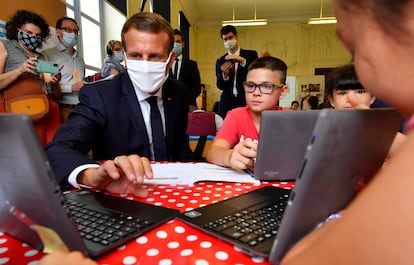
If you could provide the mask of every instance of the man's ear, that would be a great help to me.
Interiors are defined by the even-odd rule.
[[[375,102],[376,98],[375,96],[372,96],[370,100],[370,105],[371,105]]]
[[[289,91],[289,89],[287,85],[285,85],[281,88],[281,92],[280,95],[279,100],[283,99]]]
[[[335,108],[334,100],[332,96],[330,94],[328,97],[329,102],[331,106],[331,107]]]
[[[57,38],[60,40],[61,38],[62,33],[61,30],[57,29],[55,30]]]

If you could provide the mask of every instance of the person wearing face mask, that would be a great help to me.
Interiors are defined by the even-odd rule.
[[[86,84],[79,94],[80,103],[76,106],[67,120],[60,128],[53,140],[45,149],[47,155],[58,182],[62,185],[69,183],[75,187],[82,185],[118,193],[130,193],[142,197],[147,195],[147,191],[141,186],[145,178],[152,178],[151,161],[191,161],[192,155],[186,130],[188,117],[188,107],[186,103],[186,88],[183,83],[168,77],[169,69],[174,59],[173,45],[174,41],[174,33],[169,23],[160,14],[143,12],[133,15],[125,22],[121,33],[126,67],[127,71],[105,80]],[[87,155],[91,149],[93,158]]]
[[[61,115],[64,122],[68,114],[72,111],[74,106],[79,102],[78,97],[78,93],[85,83],[84,81],[85,73],[85,63],[83,58],[74,47],[78,44],[78,37],[80,33],[78,24],[73,18],[67,17],[62,17],[57,20],[56,25],[56,33],[58,40],[56,46],[44,51],[45,54],[49,57],[50,61],[56,62],[60,65],[62,77],[60,83],[62,90],[62,97],[59,101]]]
[[[54,99],[59,97],[61,90],[59,83],[61,77],[60,73],[52,75],[45,73],[39,73],[36,68],[35,61],[48,60],[45,55],[36,50],[42,46],[43,41],[49,37],[49,26],[41,16],[35,13],[25,10],[18,10],[6,24],[6,40],[0,40],[0,93],[0,97],[3,102],[0,105],[0,112],[5,112],[6,110],[2,96],[5,97],[7,92],[16,89],[16,85],[24,83],[25,86],[28,86],[27,80],[31,80],[30,87],[32,84],[34,89],[45,92],[47,94],[49,109],[46,115],[39,120],[34,121],[34,125],[42,146],[51,141],[60,124],[60,119],[58,106]],[[25,93],[21,96],[27,96]]]
[[[222,92],[219,103],[218,114],[224,118],[229,110],[238,107],[242,107],[246,106],[245,94],[244,92],[243,83],[246,79],[248,68],[251,62],[258,58],[257,52],[253,50],[249,50],[241,49],[238,43],[238,37],[236,28],[231,25],[226,25],[221,28],[220,35],[224,43],[224,47],[227,49],[227,53],[218,58],[216,62],[216,85],[218,89],[222,90]]]
[[[197,64],[197,62],[187,58],[183,58],[182,52],[185,44],[184,42],[182,33],[178,29],[174,29],[174,46],[173,50],[176,56],[173,64],[170,70],[170,76],[185,83],[189,89],[187,94],[188,98],[189,112],[190,112],[197,108],[196,98],[198,97],[201,91],[201,82],[199,70]]]
[[[105,58],[101,73],[102,78],[107,78],[105,77],[116,75],[120,73],[125,72],[125,68],[124,67],[121,63],[123,60],[122,49],[122,45],[121,41],[115,40],[109,40],[106,46],[106,49],[107,57]]]

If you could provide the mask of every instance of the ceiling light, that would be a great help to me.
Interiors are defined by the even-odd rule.
[[[222,26],[230,25],[237,26],[254,26],[263,25],[267,25],[267,20],[265,19],[253,19],[251,20],[236,20],[222,21]]]
[[[308,20],[308,24],[330,24],[337,23],[336,17],[321,17],[319,18],[311,18]]]
[[[237,26],[252,26],[267,25],[267,19],[257,19],[256,16],[256,0],[255,1],[254,15],[254,19],[244,20],[236,20],[235,17],[235,0],[233,0],[233,20],[222,21],[222,26],[230,25]]]
[[[330,24],[337,23],[336,17],[323,17],[323,0],[321,0],[320,15],[318,18],[311,18],[308,20],[308,24]]]

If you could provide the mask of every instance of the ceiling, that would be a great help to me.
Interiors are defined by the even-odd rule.
[[[182,5],[186,16],[192,26],[215,25],[221,25],[221,20],[233,20],[233,5],[234,3],[235,19],[253,19],[255,15],[254,11],[256,2],[256,19],[268,19],[268,23],[281,23],[285,22],[296,23],[306,23],[309,17],[320,17],[321,4],[321,0],[179,0]],[[323,16],[333,16],[331,0],[323,0]]]

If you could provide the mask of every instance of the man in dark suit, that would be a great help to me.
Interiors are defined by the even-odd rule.
[[[122,35],[127,71],[109,80],[105,80],[86,85],[81,91],[79,96],[80,102],[56,134],[52,142],[45,148],[48,159],[59,183],[68,182],[76,187],[83,185],[118,193],[132,193],[138,196],[146,196],[147,192],[141,185],[145,178],[153,178],[150,162],[154,160],[187,161],[191,159],[191,151],[186,133],[188,111],[185,99],[186,87],[179,82],[166,77],[174,57],[172,50],[174,41],[173,31],[169,23],[159,15],[154,13],[139,13],[126,20],[122,30]],[[92,150],[92,159],[86,155]]]
[[[199,95],[201,91],[201,85],[199,69],[198,70],[197,62],[187,58],[183,58],[182,51],[185,45],[182,33],[178,29],[174,29],[174,46],[173,50],[175,51],[176,57],[172,66],[170,70],[170,76],[185,83],[188,88],[188,93],[187,98],[190,109],[190,111],[197,108],[196,99]]]
[[[258,58],[257,52],[253,50],[247,50],[241,49],[238,43],[238,38],[236,28],[230,24],[222,27],[220,33],[221,37],[224,42],[224,45],[228,52],[216,60],[216,78],[217,80],[216,85],[222,92],[219,104],[218,113],[224,119],[228,111],[234,108],[244,106],[246,105],[243,83],[246,79],[248,68],[251,62]]]

